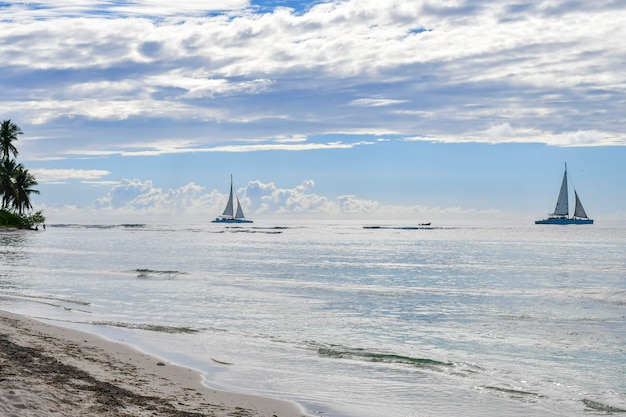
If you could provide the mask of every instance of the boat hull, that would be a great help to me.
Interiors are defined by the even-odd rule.
[[[211,222],[214,223],[253,223],[253,221],[252,220],[242,219],[226,219],[217,218]]]
[[[568,225],[573,224],[578,225],[593,224],[594,220],[590,219],[563,218],[547,218],[549,219],[539,220],[535,221],[535,224],[539,224],[562,225]]]

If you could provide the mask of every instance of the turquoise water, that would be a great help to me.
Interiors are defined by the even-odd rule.
[[[414,227],[409,224],[343,222],[333,223],[266,222],[234,227],[213,224],[194,226],[135,225],[101,226],[54,225],[42,232],[0,232],[0,305],[2,309],[97,333],[202,371],[209,386],[297,401],[312,415],[343,417],[490,416],[530,416],[599,415],[626,410],[626,228],[613,226]]]

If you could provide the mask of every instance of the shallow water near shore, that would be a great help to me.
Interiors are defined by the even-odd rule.
[[[159,225],[56,225],[40,232],[0,232],[0,308],[10,311],[97,333],[204,372],[209,386],[297,401],[312,415],[340,417],[497,416],[605,415],[626,410],[626,228],[599,224],[592,226],[427,227],[379,222],[287,223],[266,221],[238,227],[219,225],[169,226]]]

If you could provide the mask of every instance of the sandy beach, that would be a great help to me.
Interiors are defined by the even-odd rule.
[[[295,404],[256,396],[218,391],[201,384],[201,375],[194,370],[178,366],[140,352],[125,344],[112,342],[90,334],[49,324],[0,310],[0,416],[14,417],[75,416],[147,416],[280,417],[305,417],[304,412]]]

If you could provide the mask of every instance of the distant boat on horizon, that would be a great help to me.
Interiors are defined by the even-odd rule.
[[[594,220],[589,219],[584,209],[575,189],[574,188],[575,200],[575,208],[573,216],[569,218],[569,204],[568,187],[567,164],[565,164],[565,170],[559,194],[554,212],[546,219],[535,221],[535,224],[553,224],[557,225],[580,224],[593,224]]]
[[[229,198],[226,206],[223,213],[211,222],[214,223],[253,223],[253,221],[246,219],[237,196],[233,191],[233,179],[231,173],[231,180]],[[235,200],[236,202],[236,211],[235,208]]]

